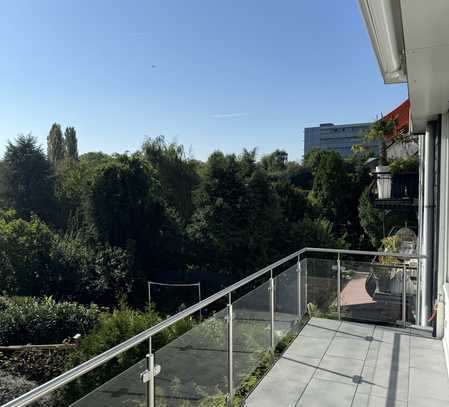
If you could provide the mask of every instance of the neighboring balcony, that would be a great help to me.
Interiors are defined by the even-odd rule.
[[[324,249],[302,249],[238,282],[51,381],[7,404],[15,407],[28,405],[48,393],[62,391],[77,394],[78,400],[69,405],[76,407],[156,406],[161,407],[290,406],[436,406],[449,405],[449,386],[441,341],[431,338],[431,332],[416,328],[420,297],[418,271],[414,265],[415,255]],[[200,311],[203,317],[191,329],[161,348],[157,348],[158,336]],[[131,356],[142,359],[111,379],[116,358],[123,360]]]
[[[372,174],[375,177],[375,181],[371,189],[371,195],[373,199],[374,206],[380,209],[391,209],[409,207],[418,207],[419,181],[419,174],[416,172],[408,172],[392,173],[388,171],[379,171]]]

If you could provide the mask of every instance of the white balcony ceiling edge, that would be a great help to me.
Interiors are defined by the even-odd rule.
[[[411,119],[412,131],[416,133],[423,133],[427,122],[433,119],[442,112],[446,112],[449,108],[449,0],[435,0],[423,2],[422,0],[359,0],[362,11],[384,79],[386,83],[401,83],[401,74],[405,74],[407,79],[411,106]],[[398,69],[398,61],[403,62]],[[393,76],[395,67],[397,77]]]

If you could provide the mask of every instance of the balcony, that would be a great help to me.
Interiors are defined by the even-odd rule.
[[[161,407],[282,406],[440,406],[449,404],[449,385],[441,341],[431,338],[429,331],[416,328],[419,305],[419,279],[413,255],[325,249],[302,249],[190,307],[5,405],[9,407],[31,405],[38,399],[63,392],[75,398],[69,405],[75,407],[155,406]],[[199,312],[203,315],[193,327],[163,347],[158,346],[158,337],[166,330]],[[114,360],[139,360],[123,372],[115,373]]]
[[[376,178],[371,193],[375,207],[381,209],[396,209],[414,207],[418,207],[419,179],[419,174],[416,172],[402,172],[393,174],[390,172],[377,172],[372,175]]]
[[[246,407],[284,406],[313,407],[330,406],[334,407],[345,406],[361,407],[376,406],[388,407],[393,406],[436,407],[449,405],[449,385],[441,341],[433,339],[424,333],[410,328],[397,328],[393,327],[316,318],[312,318],[266,376],[247,399]]]

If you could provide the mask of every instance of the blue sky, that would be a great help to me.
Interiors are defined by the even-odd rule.
[[[161,135],[185,145],[195,158],[204,159],[215,149],[238,153],[244,148],[257,147],[260,155],[281,148],[288,151],[290,159],[301,159],[303,147],[303,128],[325,122],[343,123],[373,120],[380,112],[387,113],[407,97],[406,87],[401,85],[384,85],[356,1],[245,0],[47,1],[0,0],[0,154],[4,153],[4,145],[18,134],[32,132],[45,147],[47,133],[53,121],[77,127],[80,152],[94,151],[115,152],[134,151],[140,147],[145,137]]]

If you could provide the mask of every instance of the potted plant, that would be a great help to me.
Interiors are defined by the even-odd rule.
[[[368,129],[363,133],[362,138],[365,142],[368,142],[376,140],[380,140],[379,159],[379,164],[375,169],[376,179],[377,183],[378,199],[391,199],[392,181],[392,176],[387,158],[387,153],[386,136],[393,134],[395,131],[396,122],[392,120],[387,121],[382,118],[377,121]]]

